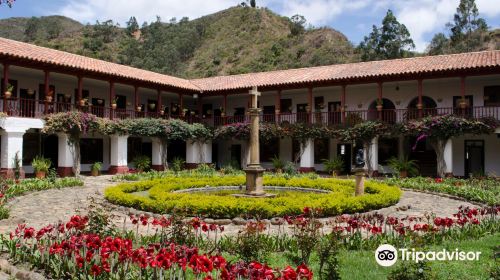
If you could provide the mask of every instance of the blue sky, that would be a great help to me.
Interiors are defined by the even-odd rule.
[[[290,16],[297,14],[304,15],[310,24],[317,26],[329,26],[343,32],[355,44],[359,43],[370,31],[373,24],[379,25],[387,9],[392,9],[400,21],[408,27],[419,51],[424,50],[433,35],[438,32],[446,31],[445,24],[451,21],[460,0],[257,0],[257,5],[267,7],[280,14]],[[15,16],[38,16],[58,14],[68,16],[84,23],[107,20],[111,19],[122,24],[132,15],[136,16],[140,22],[154,20],[158,14],[165,21],[173,17],[180,18],[184,16],[195,18],[235,5],[244,0],[97,0],[16,0],[13,8],[9,9],[3,4],[0,8],[0,18]],[[481,16],[485,18],[490,26],[500,28],[500,0],[476,0]]]

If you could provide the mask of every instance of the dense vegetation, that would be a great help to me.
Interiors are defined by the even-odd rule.
[[[111,20],[84,25],[69,18],[58,16],[23,18],[11,18],[0,20],[0,37],[10,38],[127,65],[182,77],[193,78],[314,66],[351,62],[408,57],[422,54],[416,53],[411,35],[405,26],[399,22],[395,15],[389,9],[380,26],[374,25],[370,34],[356,47],[341,33],[333,29],[324,27],[318,28],[310,27],[306,28],[307,22],[303,16],[282,17],[265,8],[256,8],[255,0],[238,6],[193,20],[172,18],[167,22],[158,17],[156,21],[139,25],[134,16],[122,27]],[[486,21],[480,17],[474,0],[461,0],[453,21],[447,25],[448,32],[436,34],[429,46],[426,54],[431,55],[490,49],[498,49],[500,45],[500,37],[497,30],[489,30]]]

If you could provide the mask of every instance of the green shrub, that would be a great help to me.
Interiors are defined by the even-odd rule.
[[[172,171],[176,172],[180,172],[184,167],[185,163],[185,160],[181,158],[177,157],[172,160],[171,167]]]
[[[333,159],[324,159],[323,162],[324,167],[326,172],[330,174],[331,174],[334,172],[339,172],[343,169],[344,165],[344,161],[342,158],[338,157],[337,157]],[[340,174],[336,174],[334,175],[338,175]]]
[[[49,169],[51,165],[51,163],[50,159],[39,156],[36,156],[32,161],[32,166],[35,172],[48,172]]]
[[[185,210],[191,215],[205,215],[215,218],[231,218],[243,215],[265,218],[279,216],[300,214],[304,207],[321,208],[323,216],[330,216],[345,213],[352,213],[382,208],[397,203],[402,192],[396,187],[391,187],[381,182],[373,181],[366,181],[366,195],[354,197],[354,181],[328,178],[322,178],[312,179],[304,177],[296,178],[288,178],[276,176],[264,176],[264,185],[271,186],[280,186],[317,189],[330,191],[330,193],[300,192],[280,192],[277,197],[269,199],[238,198],[233,196],[217,193],[174,193],[173,191],[191,188],[196,188],[222,186],[245,186],[245,175],[238,176],[218,176],[214,177],[192,176],[171,176],[161,179],[129,183],[125,183],[106,189],[105,196],[112,203],[158,213],[170,213],[175,210]],[[149,196],[133,194],[142,191],[149,191]]]
[[[102,167],[102,163],[100,162],[96,162],[91,165],[91,170],[94,170],[99,172],[100,171]]]
[[[284,161],[279,158],[280,157],[275,155],[272,159],[271,157],[272,164],[275,171],[279,173],[282,172],[285,165]]]
[[[150,169],[151,165],[151,160],[149,157],[144,155],[142,155],[135,157],[133,160],[133,164],[135,167],[139,172],[147,171]]]

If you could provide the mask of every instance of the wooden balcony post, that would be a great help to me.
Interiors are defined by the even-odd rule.
[[[309,107],[308,111],[308,115],[309,123],[312,123],[313,121],[313,116],[314,118],[313,111],[314,113],[313,106],[313,87],[308,87],[308,107]]]
[[[138,112],[139,103],[138,90],[138,86],[134,86],[134,111]]]
[[[275,113],[276,123],[280,123],[281,105],[281,99],[282,89],[278,90],[276,97],[275,109]]]
[[[11,66],[5,63],[3,65],[3,85],[1,91],[2,96],[3,94],[3,112],[6,113],[7,113],[8,109],[7,101],[7,97],[5,96],[5,92],[7,89],[9,78],[9,67]]]
[[[382,82],[378,82],[378,94],[377,103],[378,119],[381,120],[383,119],[383,84]],[[381,110],[380,108],[379,110],[380,106],[379,108],[380,105],[378,104],[382,104]]]
[[[198,95],[197,103],[198,111],[198,116],[201,121],[203,118],[203,111],[202,96],[200,95]]]
[[[344,124],[345,124],[346,118],[346,114],[345,110],[346,104],[346,89],[347,85],[343,84],[342,86],[341,99],[341,123]]]
[[[78,105],[76,106],[80,106],[82,98],[83,98],[83,78],[82,76],[78,76],[77,79],[78,79],[77,86],[77,99],[75,103]]]
[[[44,90],[45,94],[44,107],[44,114],[47,115],[48,113],[48,102],[47,98],[49,95],[50,88],[49,84],[50,72],[46,70],[44,72]]]
[[[113,81],[110,81],[109,83],[109,87],[110,111],[109,117],[112,121],[114,117],[114,111],[112,107],[112,104],[115,97],[115,86]]]
[[[424,80],[420,79],[418,81],[418,102],[417,106],[418,112],[418,117],[421,118],[423,117],[423,81]]]
[[[158,117],[162,118],[161,117],[162,103],[161,93],[161,91],[159,88],[157,91],[157,113]]]
[[[462,116],[465,117],[467,113],[466,106],[467,108],[467,105],[465,101],[466,81],[466,76],[461,76],[460,79],[460,93],[461,99],[459,103],[459,111]]]
[[[223,111],[221,115],[222,117],[223,123],[225,126],[226,122],[226,118],[227,104],[227,94],[224,94],[223,101]]]
[[[184,117],[184,111],[183,98],[183,94],[181,93],[178,94],[179,98],[179,104],[180,110],[179,115],[182,117]]]

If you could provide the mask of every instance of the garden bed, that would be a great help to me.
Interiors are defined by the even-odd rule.
[[[138,182],[123,183],[105,190],[105,198],[112,203],[155,213],[170,213],[176,211],[182,211],[194,216],[201,215],[213,218],[232,218],[240,216],[264,218],[269,218],[278,216],[299,214],[306,207],[318,208],[322,209],[322,216],[331,216],[346,213],[362,212],[386,207],[397,203],[401,195],[399,188],[390,186],[381,182],[367,181],[365,185],[365,195],[354,197],[354,181],[337,179],[297,177],[288,178],[277,176],[264,176],[264,186],[279,186],[297,188],[324,190],[329,193],[303,192],[291,191],[279,192],[278,197],[257,199],[251,198],[239,198],[229,195],[222,195],[206,193],[184,193],[175,191],[187,189],[226,186],[245,186],[245,176],[197,176],[187,177],[169,176],[169,177]],[[135,193],[147,191],[149,195]]]
[[[385,182],[391,185],[396,185],[405,188],[415,190],[439,193],[443,193],[459,197],[468,201],[472,201],[493,206],[500,204],[500,181],[496,179],[466,179],[448,178],[444,179],[438,178],[437,179],[421,177],[416,177],[414,178],[391,178],[386,180]]]

